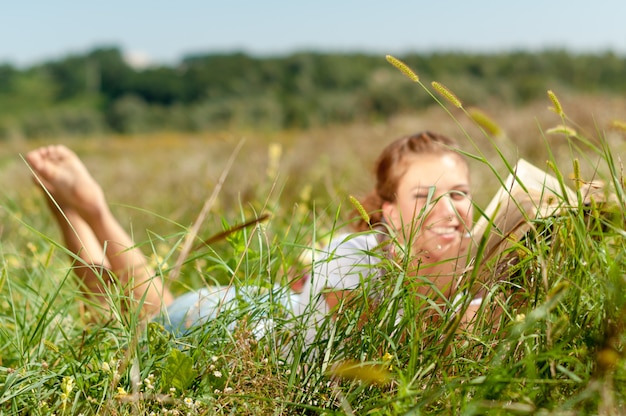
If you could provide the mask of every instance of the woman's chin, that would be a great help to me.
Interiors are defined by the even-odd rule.
[[[432,255],[437,257],[440,259],[452,258],[456,258],[463,254],[467,251],[467,244],[464,239],[459,236],[454,236],[454,238],[448,238],[438,239],[436,243],[433,245],[429,251]]]

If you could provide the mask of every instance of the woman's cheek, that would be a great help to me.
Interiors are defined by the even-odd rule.
[[[456,208],[459,213],[462,220],[464,221],[466,228],[471,229],[473,222],[473,204],[469,201],[463,201],[463,203],[459,204]]]

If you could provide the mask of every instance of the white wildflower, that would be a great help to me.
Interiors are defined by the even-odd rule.
[[[185,405],[189,408],[193,408],[195,406],[194,401],[192,398],[188,397],[186,397],[183,401]]]

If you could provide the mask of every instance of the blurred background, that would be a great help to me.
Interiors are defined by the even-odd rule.
[[[621,150],[622,135],[607,128],[626,117],[626,36],[622,23],[626,4],[618,1],[489,2],[347,1],[324,0],[311,3],[217,1],[39,2],[26,0],[4,7],[0,21],[0,183],[6,202],[1,214],[4,239],[15,224],[8,217],[27,215],[27,222],[42,230],[49,220],[40,214],[42,205],[20,154],[47,143],[66,143],[79,153],[106,191],[124,223],[144,239],[148,229],[165,234],[191,223],[218,181],[233,150],[243,142],[213,211],[218,213],[209,229],[219,230],[222,217],[234,222],[251,212],[271,210],[288,223],[296,212],[328,216],[351,195],[362,196],[372,187],[370,170],[377,153],[392,139],[423,129],[440,131],[458,139],[467,151],[482,153],[500,167],[492,145],[462,110],[437,103],[429,93],[431,81],[441,82],[458,96],[466,109],[478,108],[498,125],[497,144],[511,163],[523,156],[544,168],[549,146],[569,166],[566,140],[546,138],[544,132],[563,121],[547,108],[552,105],[545,92],[553,89],[575,127],[593,139],[605,137]],[[477,203],[485,204],[498,184],[485,166],[477,164],[473,172]],[[386,53],[405,61],[419,76],[426,89],[416,85],[385,61]]]

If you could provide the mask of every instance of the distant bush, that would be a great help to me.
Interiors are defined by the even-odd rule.
[[[92,109],[70,108],[51,108],[48,110],[31,113],[21,118],[17,124],[20,135],[30,138],[38,138],[64,136],[74,137],[98,135],[106,131],[107,127],[102,114]],[[5,127],[8,136],[10,129]]]
[[[81,55],[76,55],[20,70],[8,65],[0,65],[0,108],[3,118],[16,117],[15,130],[27,137],[86,134],[106,130],[122,133],[145,133],[161,129],[185,131],[218,130],[226,128],[300,128],[361,120],[378,119],[409,112],[433,104],[427,94],[417,94],[408,87],[401,75],[389,68],[382,56],[349,53],[339,54],[301,52],[285,56],[254,57],[241,53],[199,55],[188,57],[173,66],[158,66],[140,70],[129,66],[118,48],[103,48]],[[450,53],[409,54],[400,57],[425,80],[440,80],[462,97],[466,105],[489,102],[512,106],[523,105],[540,98],[548,88],[559,87],[559,91],[622,95],[626,92],[626,58],[611,53],[578,55],[559,50],[532,53],[517,51],[504,54],[476,54]],[[6,130],[1,137],[10,137]],[[64,107],[63,114],[55,111]]]

